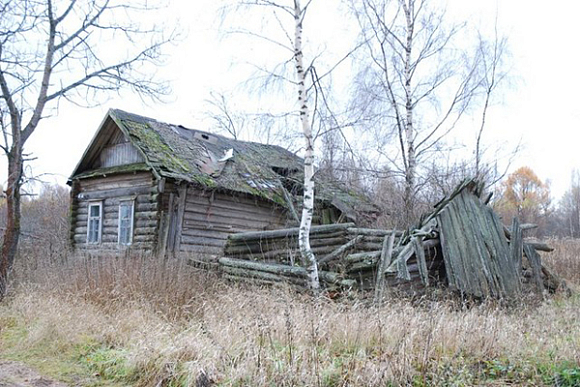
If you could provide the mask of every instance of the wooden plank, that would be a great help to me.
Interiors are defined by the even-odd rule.
[[[221,207],[228,209],[241,207],[245,207],[249,209],[270,211],[274,208],[272,203],[266,200],[260,199],[256,196],[248,197],[240,195],[232,195],[219,192],[212,192],[195,190],[188,196],[187,201],[195,203],[205,205],[211,204],[212,206]]]
[[[227,215],[212,217],[207,217],[203,215],[195,214],[187,210],[184,215],[184,228],[199,227],[199,225],[213,226],[220,226],[224,229],[231,229],[235,227],[249,231],[252,230],[263,230],[265,227],[272,226],[272,223],[267,221],[259,221],[252,219],[251,214],[244,218],[234,216],[228,217]]]
[[[422,282],[425,286],[429,286],[429,275],[424,251],[419,238],[412,238],[411,241],[416,258],[417,258],[419,273]]]
[[[195,224],[200,222],[205,223],[218,223],[243,225],[248,225],[257,229],[263,229],[266,227],[277,227],[281,224],[278,217],[257,213],[243,212],[236,210],[218,210],[205,208],[201,207],[193,208],[190,206],[186,208],[186,214],[185,219],[191,224]]]
[[[244,240],[244,241],[265,239],[268,238],[278,238],[297,237],[299,230],[298,228],[292,228],[288,229],[283,229],[268,231],[260,231],[243,233],[230,235],[228,239],[234,241]],[[312,226],[311,229],[310,235],[322,234],[325,233],[345,230],[355,224],[351,223],[345,223],[343,224]]]
[[[385,236],[383,245],[378,263],[378,268],[376,276],[376,280],[375,291],[374,299],[375,303],[380,301],[383,295],[386,279],[386,270],[390,264],[392,257],[392,255],[396,233],[392,232],[389,236]]]
[[[84,179],[80,180],[80,187],[81,191],[85,191],[121,188],[126,188],[137,185],[146,186],[151,186],[154,181],[152,173],[141,171],[139,172],[135,172],[113,175],[105,177],[97,177]]]
[[[515,264],[519,274],[521,276],[522,265],[523,243],[523,235],[522,230],[520,227],[519,219],[515,216],[512,221],[511,232],[510,251],[511,259]]]
[[[134,195],[156,193],[158,188],[152,187],[132,186],[132,187],[112,189],[93,191],[82,192],[78,194],[79,199],[84,200],[98,200],[105,199],[113,197],[125,197]]]
[[[176,231],[175,250],[180,251],[180,245],[182,238],[182,232],[184,220],[185,204],[186,206],[187,188],[188,190],[187,184],[183,186],[178,188],[177,206],[177,216]]]
[[[530,245],[524,242],[523,246],[523,250],[525,254],[532,269],[534,280],[538,294],[542,294],[544,289],[543,282],[541,276],[542,269],[541,260],[539,253]]]

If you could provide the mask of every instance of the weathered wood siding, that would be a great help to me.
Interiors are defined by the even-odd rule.
[[[105,147],[100,155],[100,163],[99,167],[103,168],[116,166],[144,162],[143,156],[138,151],[131,143],[126,142]]]
[[[189,186],[185,197],[182,222],[180,228],[181,234],[176,251],[183,254],[199,253],[212,254],[222,254],[228,235],[239,232],[279,228],[284,226],[287,218],[283,209],[270,202],[261,199],[216,192],[208,192]]]
[[[82,179],[74,182],[71,219],[71,237],[73,245],[78,249],[110,251],[128,248],[118,244],[118,231],[119,201],[134,199],[134,215],[132,249],[152,250],[156,247],[159,223],[158,209],[159,205],[158,183],[149,172],[120,174],[112,176]],[[95,201],[102,201],[102,226],[101,243],[95,244],[87,244],[87,229],[88,207],[89,203]]]

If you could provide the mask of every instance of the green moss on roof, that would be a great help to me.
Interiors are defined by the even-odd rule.
[[[150,160],[171,171],[186,174],[192,172],[191,168],[182,160],[177,156],[179,156],[161,137],[158,132],[153,129],[149,124],[126,119],[122,121],[125,126],[130,129],[130,134],[135,140],[140,149],[147,148],[147,155],[149,159],[153,158],[155,160]]]
[[[125,112],[120,110],[112,109],[109,114],[121,129],[144,156],[147,163],[160,176],[189,182],[207,188],[243,193],[266,199],[286,207],[283,184],[288,178],[302,182],[303,160],[290,151],[278,146],[236,140],[210,133],[190,129],[157,121],[153,119]],[[316,191],[319,198],[328,201],[344,212],[352,212],[361,198],[333,185],[317,184]],[[225,161],[219,161],[228,150],[233,150],[233,157]],[[275,170],[289,172],[290,176],[280,176]]]

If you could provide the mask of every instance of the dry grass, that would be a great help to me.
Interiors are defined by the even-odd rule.
[[[79,365],[62,371],[55,367],[47,371],[73,382],[84,371],[83,385],[191,386],[216,384],[226,386],[270,386],[501,385],[580,385],[580,298],[552,298],[539,305],[524,304],[509,308],[491,302],[468,307],[452,300],[387,300],[379,307],[370,305],[356,295],[337,301],[297,294],[285,288],[267,289],[250,288],[229,284],[209,274],[187,267],[176,261],[160,261],[144,257],[134,257],[129,259],[70,259],[51,265],[36,264],[36,270],[22,270],[11,297],[0,308],[0,356],[35,361],[43,356]],[[549,261],[556,272],[566,273],[573,288],[579,284],[578,262],[574,258],[580,244],[558,245],[557,255]]]

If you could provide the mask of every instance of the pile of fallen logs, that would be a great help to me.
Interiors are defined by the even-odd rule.
[[[462,294],[477,297],[511,297],[520,293],[524,282],[533,283],[538,292],[553,290],[562,284],[541,263],[537,250],[552,251],[545,243],[523,239],[523,231],[532,225],[522,225],[515,219],[510,230],[505,227],[487,203],[489,196],[482,197],[480,187],[474,180],[467,180],[435,207],[434,211],[423,218],[419,225],[406,231],[357,228],[353,223],[313,226],[310,233],[310,243],[319,265],[321,284],[327,287],[357,288],[364,290],[375,289],[375,297],[381,297],[385,288],[396,286],[404,289],[416,291],[428,286],[443,284]],[[283,281],[297,288],[305,288],[307,284],[307,272],[300,264],[298,241],[298,228],[252,232],[229,235],[223,256],[218,262],[219,269],[227,279],[262,284],[271,284]]]
[[[299,261],[298,232],[298,228],[250,232],[237,234],[233,234],[229,236],[224,249],[224,254],[229,257],[250,260],[258,260],[270,263],[281,263],[292,265]],[[354,223],[339,224],[318,226],[312,226],[310,234],[310,242],[313,252],[318,256],[323,256],[331,253],[338,247],[343,245],[348,242],[348,228],[354,227]]]
[[[282,282],[285,282],[292,286],[299,288],[307,288],[307,270],[298,266],[293,266],[276,263],[268,263],[223,257],[219,259],[220,269],[223,274],[224,278],[238,281],[269,285]],[[319,277],[321,282],[327,287],[356,287],[356,281],[345,279],[337,273],[325,271],[319,271]]]
[[[392,231],[375,229],[357,228],[354,223],[344,223],[342,224],[312,226],[310,233],[310,244],[320,266],[324,268],[333,268],[345,255],[354,250],[361,254],[367,252],[380,251],[384,238]],[[257,260],[269,263],[281,263],[294,265],[299,261],[298,228],[250,232],[229,235],[224,250],[224,256],[249,260]],[[402,232],[394,232],[400,236]]]

